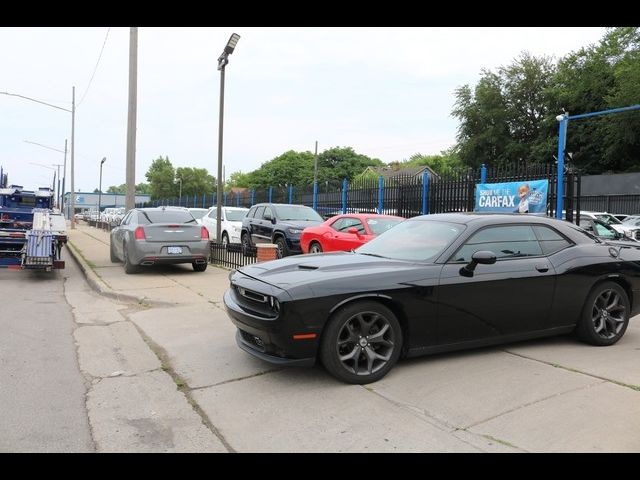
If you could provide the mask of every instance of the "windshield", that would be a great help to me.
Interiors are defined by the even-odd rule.
[[[316,211],[309,207],[304,206],[284,205],[277,206],[274,206],[278,218],[282,221],[292,220],[307,221],[315,221],[322,222],[323,220],[321,216]]]
[[[640,216],[630,216],[625,219],[622,223],[626,226],[640,226]]]
[[[403,219],[397,218],[372,218],[367,220],[367,224],[374,235],[378,235],[390,229],[396,225],[403,221]]]
[[[207,212],[207,209],[189,209],[189,211],[193,216],[193,217],[197,219],[201,219]]]
[[[612,224],[621,224],[622,222],[613,216],[609,214],[598,214],[596,215],[595,215],[597,219],[609,225]]]
[[[190,223],[196,223],[195,219],[189,211],[185,210],[158,209],[158,210],[139,210],[138,223],[141,224],[164,223],[173,223],[177,224]]]
[[[235,210],[225,209],[226,219],[229,221],[240,221],[245,217],[247,212],[248,212],[248,209],[239,210]]]
[[[466,225],[445,222],[425,220],[408,220],[397,225],[390,230],[380,235],[356,250],[357,253],[401,260],[420,261],[426,261],[434,259],[444,251],[465,229]]]

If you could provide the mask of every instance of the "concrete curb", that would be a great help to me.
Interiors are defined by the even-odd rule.
[[[119,293],[108,287],[105,283],[93,270],[87,263],[70,239],[66,245],[69,252],[82,271],[91,288],[101,295],[123,302],[128,303],[144,304],[163,307],[174,306],[174,304],[150,299],[146,297],[141,297],[136,295]]]

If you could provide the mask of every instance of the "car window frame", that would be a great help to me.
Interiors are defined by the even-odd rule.
[[[468,264],[470,260],[465,261],[463,260],[454,260],[457,253],[466,245],[469,240],[482,231],[491,228],[529,226],[542,253],[539,255],[530,255],[515,257],[497,257],[496,262],[542,258],[542,257],[546,258],[556,253],[548,254],[544,254],[542,247],[534,229],[531,227],[541,224],[531,223],[527,222],[527,223],[492,224],[483,226],[472,232],[461,244],[457,246],[444,263],[447,264],[459,264],[461,265]]]

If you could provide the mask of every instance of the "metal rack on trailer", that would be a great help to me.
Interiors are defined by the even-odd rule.
[[[65,263],[61,258],[61,249],[67,241],[66,222],[62,214],[52,209],[53,192],[49,187],[41,188],[37,191],[29,191],[18,185],[12,185],[6,188],[0,188],[0,268],[27,269],[38,269],[48,271],[65,268]]]

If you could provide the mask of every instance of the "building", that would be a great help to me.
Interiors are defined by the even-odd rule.
[[[373,174],[377,176],[382,176],[385,181],[396,177],[422,177],[424,172],[427,171],[432,178],[440,178],[440,176],[432,169],[428,166],[411,167],[403,168],[395,168],[387,166],[377,167],[368,166],[364,171],[362,175]]]
[[[86,210],[97,210],[99,200],[101,211],[105,208],[125,207],[126,194],[101,193],[103,194],[91,192],[75,192],[75,213],[81,213]],[[71,203],[70,192],[66,192],[64,196],[64,201],[65,217],[70,219],[70,213]],[[150,201],[150,194],[135,194],[135,205],[137,206]]]

